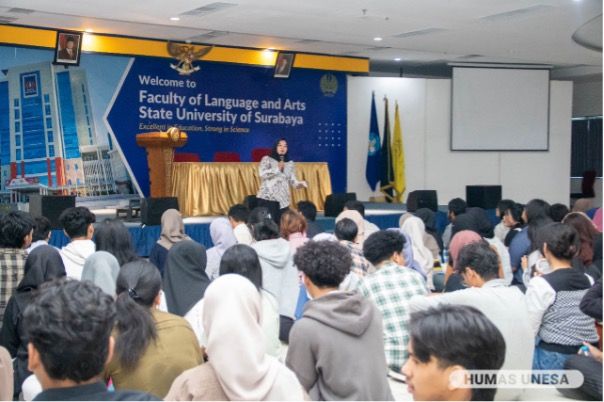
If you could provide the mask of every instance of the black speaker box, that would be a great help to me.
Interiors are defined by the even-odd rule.
[[[69,208],[75,207],[75,202],[76,196],[56,196],[33,194],[29,196],[29,211],[32,216],[45,216],[51,223],[52,229],[61,229],[62,227],[59,221],[59,217],[63,211]]]
[[[159,198],[143,198],[141,201],[141,224],[149,226],[161,225],[161,217],[164,212],[169,209],[175,209],[179,210],[178,199],[175,197],[163,197]]]
[[[346,202],[352,200],[356,200],[356,193],[334,193],[327,196],[325,202],[324,216],[329,217],[335,217],[339,215],[342,211]]]
[[[502,198],[502,185],[468,185],[466,188],[466,201],[468,207],[479,207],[485,209],[492,209],[496,208],[498,203]]]
[[[243,203],[250,211],[258,206],[258,201],[256,195],[250,195],[246,196],[243,202]]]
[[[416,190],[409,193],[407,198],[406,207],[408,212],[414,212],[419,209],[424,208],[428,208],[435,212],[438,210],[437,194],[436,190]]]

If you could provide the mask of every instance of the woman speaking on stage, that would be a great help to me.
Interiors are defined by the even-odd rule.
[[[259,169],[259,174],[261,181],[260,189],[257,195],[258,201],[258,206],[268,207],[272,218],[279,224],[281,213],[289,207],[290,203],[290,185],[296,188],[306,188],[308,184],[304,181],[297,181],[295,174],[295,163],[289,158],[287,141],[283,138],[277,140],[272,149],[271,154],[262,158]]]

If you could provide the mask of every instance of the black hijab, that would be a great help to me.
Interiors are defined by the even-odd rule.
[[[441,251],[443,248],[442,238],[438,234],[436,228],[436,213],[432,210],[428,208],[420,208],[413,213],[424,222],[425,228],[426,233],[430,234],[436,241]]]
[[[169,312],[181,316],[185,316],[196,303],[203,298],[206,289],[210,281],[205,271],[207,261],[206,249],[200,244],[191,240],[184,240],[175,244],[168,252],[163,280],[163,287]]]
[[[277,161],[281,161],[281,157],[283,157],[283,162],[287,162],[291,160],[289,156],[289,149],[288,147],[288,152],[284,155],[282,155],[282,156],[277,153],[277,149],[278,145],[281,141],[285,141],[287,144],[287,140],[284,138],[280,138],[274,143],[269,156]]]
[[[494,237],[494,226],[488,216],[487,212],[482,208],[477,207],[467,208],[466,214],[467,213],[473,216],[478,232],[481,236],[481,237],[490,239]]]
[[[24,275],[17,288],[17,293],[21,293],[30,292],[37,289],[43,283],[53,279],[62,277],[66,275],[64,264],[58,251],[52,246],[42,245],[35,248],[28,256],[25,263],[24,271]]]

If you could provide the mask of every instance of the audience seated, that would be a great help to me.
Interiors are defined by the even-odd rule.
[[[238,244],[231,225],[227,219],[221,217],[213,220],[210,224],[210,236],[214,246],[207,250],[207,260],[206,273],[210,280],[217,278],[219,274],[220,261],[225,251],[230,247],[236,244]]]
[[[303,245],[309,240],[306,234],[307,223],[304,217],[301,213],[288,209],[281,214],[280,229],[281,236],[288,241],[293,255],[299,247]]]
[[[503,219],[503,223],[509,230],[504,240],[504,246],[509,247],[512,241],[517,234],[522,231],[524,224],[522,217],[524,209],[523,205],[518,203],[514,203],[508,207],[505,211]]]
[[[413,214],[421,219],[424,224],[425,228],[425,232],[424,243],[431,251],[435,257],[435,259],[440,259],[440,254],[443,249],[443,245],[441,236],[439,236],[436,227],[436,215],[434,211],[428,208],[421,208],[416,210]]]
[[[14,397],[18,398],[21,391],[22,382],[32,373],[28,370],[28,350],[27,345],[29,341],[28,337],[24,330],[25,323],[23,319],[23,315],[26,309],[35,299],[35,291],[44,283],[53,279],[66,276],[65,268],[59,252],[52,246],[42,245],[37,247],[29,254],[25,263],[24,275],[15,292],[11,297],[8,303],[4,317],[2,329],[0,333],[0,345],[6,347],[15,360],[14,369]]]
[[[587,316],[581,312],[579,306],[582,298],[591,286],[590,278],[580,270],[572,267],[571,260],[579,248],[579,235],[572,227],[559,223],[550,223],[540,229],[539,237],[541,243],[540,248],[553,272],[532,278],[527,286],[526,297],[530,323],[534,336],[538,336],[538,342],[535,349],[533,369],[548,370],[562,369],[568,357],[577,353],[584,341],[594,344],[598,341],[593,318]]]
[[[364,223],[363,228],[360,232],[363,236],[362,237],[363,239],[380,230],[378,226],[369,221],[365,219],[365,208],[364,204],[360,201],[354,200],[348,200],[344,206],[344,211],[349,210],[353,210],[359,212],[359,213],[363,219]]]
[[[433,239],[425,231],[425,227],[423,221],[417,217],[409,213],[402,216],[399,222],[402,231],[409,236],[415,261],[419,264],[426,279],[428,288],[434,290],[433,279],[433,272],[435,260],[439,262],[439,256],[437,251],[436,255],[425,245],[424,240],[427,238]]]
[[[501,221],[495,226],[494,231],[494,235],[503,243],[505,243],[505,239],[510,230],[509,226],[505,224],[504,219],[507,210],[511,208],[516,203],[512,200],[508,199],[503,199],[498,202],[496,209],[496,215]]]
[[[103,221],[95,227],[94,241],[96,246],[96,251],[106,251],[113,255],[118,261],[120,267],[129,262],[135,261],[139,258],[134,249],[131,236],[127,228],[122,221],[115,219]]]
[[[364,241],[367,237],[365,233],[365,221],[362,216],[358,211],[350,209],[352,210],[345,210],[340,213],[335,219],[336,224],[341,220],[346,218],[352,220],[356,224],[357,228],[357,236],[355,242],[362,246]]]
[[[39,293],[25,311],[24,316],[25,331],[29,336],[28,352],[29,356],[29,367],[41,384],[43,391],[34,400],[58,401],[77,400],[160,400],[149,394],[133,391],[108,391],[101,377],[106,362],[111,359],[114,349],[114,341],[111,335],[116,315],[113,299],[99,288],[88,282],[59,280],[42,286]]]
[[[156,307],[160,301],[161,276],[151,263],[141,260],[126,264],[121,267],[116,289],[117,293],[116,307],[117,308],[115,354],[105,370],[105,379],[111,379],[116,390],[130,389],[146,392],[162,397],[166,395],[173,380],[185,370],[196,366],[202,362],[202,354],[195,334],[186,320],[178,316],[160,311]]]
[[[416,401],[445,400],[485,401],[494,400],[496,388],[470,388],[451,384],[450,377],[455,371],[480,370],[499,370],[504,362],[506,347],[504,337],[494,324],[482,313],[474,307],[457,305],[448,305],[412,313],[409,324],[410,332],[408,349],[409,357],[402,370],[410,393]]]
[[[241,204],[236,204],[231,206],[228,212],[228,218],[231,225],[233,229],[233,233],[235,237],[238,244],[252,245],[253,239],[252,235],[247,225],[248,218],[250,211],[245,205]]]
[[[351,220],[347,218],[344,218],[337,223],[335,229],[335,235],[340,244],[348,250],[352,259],[351,264],[349,268],[349,272],[346,277],[340,284],[339,290],[355,290],[358,286],[360,279],[368,273],[374,272],[374,268],[364,256],[361,246],[355,242],[358,231],[356,224]]]
[[[324,230],[316,221],[317,209],[314,203],[307,201],[301,201],[297,203],[297,209],[305,218],[307,222],[307,227],[306,234],[307,232],[307,237],[311,239],[318,234],[324,232]]]
[[[210,282],[206,272],[206,249],[200,244],[191,240],[184,240],[174,245],[168,253],[163,280],[163,295],[165,296],[166,306],[168,312],[185,318],[191,326],[200,344],[203,331],[202,323],[200,319],[202,306],[201,301]]]
[[[29,214],[19,211],[11,211],[0,218],[0,328],[1,330],[3,316],[8,302],[24,275],[24,270],[27,254],[26,250],[31,244],[34,222]]]
[[[272,219],[266,218],[264,220],[253,225],[253,234],[255,241],[252,247],[258,255],[262,269],[263,288],[274,295],[279,302],[280,326],[280,339],[286,343],[293,323],[299,290],[299,283],[297,271],[294,266],[291,251],[288,242],[279,236],[279,229]]]
[[[181,215],[179,211],[175,209],[168,209],[162,214],[161,221],[161,231],[160,238],[153,246],[150,252],[149,261],[159,269],[161,275],[163,276],[165,263],[169,249],[175,244],[183,240],[191,240],[189,236],[184,233],[184,223]]]
[[[405,261],[402,254],[405,241],[404,235],[394,231],[379,231],[370,236],[363,245],[363,254],[368,261],[374,265],[376,271],[364,277],[359,286],[359,293],[370,299],[375,303],[383,318],[383,337],[387,364],[394,372],[399,372],[406,358],[406,350],[408,339],[409,300],[415,295],[427,295],[428,291],[424,278],[417,272],[405,266]]]
[[[446,268],[445,277],[445,292],[452,292],[466,288],[465,287],[462,276],[456,271],[458,257],[463,247],[469,244],[482,241],[482,239],[480,235],[474,231],[470,230],[462,230],[454,235],[450,242],[449,251],[449,260]]]
[[[82,275],[82,280],[86,280],[90,281],[102,289],[106,293],[112,297],[116,297],[116,283],[120,268],[117,258],[113,255],[106,251],[97,251],[87,258],[84,264]]]
[[[578,253],[573,259],[573,266],[577,267],[583,270],[596,280],[602,276],[602,241],[603,243],[602,233],[597,230],[590,219],[584,213],[573,212],[566,215],[562,222],[567,225],[571,226],[576,230],[579,235],[580,244]]]
[[[506,356],[502,369],[509,370],[531,370],[532,366],[534,344],[533,335],[528,318],[528,313],[523,294],[517,287],[509,287],[505,280],[498,277],[499,269],[498,254],[485,242],[480,241],[466,245],[461,250],[456,265],[456,270],[462,277],[468,288],[436,297],[429,297],[415,296],[410,303],[410,309],[412,313],[418,311],[447,304],[471,306],[482,312],[498,329],[502,334],[506,343]],[[522,389],[499,389],[497,393],[497,400],[517,400],[521,395]]]
[[[50,240],[51,236],[51,224],[50,220],[43,216],[33,216],[34,224],[34,229],[32,238],[32,242],[30,246],[27,250],[28,255],[34,249],[40,245],[47,245]]]
[[[65,233],[69,238],[70,242],[59,251],[63,260],[66,272],[68,277],[79,280],[81,279],[84,262],[88,257],[96,251],[95,243],[92,241],[94,230],[95,215],[89,211],[87,207],[73,207],[67,209],[61,213],[59,220]]]
[[[550,208],[550,213],[551,217],[554,222],[562,222],[562,221],[566,215],[570,212],[569,208],[565,205],[564,204],[556,203],[557,204],[552,204]]]
[[[387,368],[382,337],[382,318],[374,304],[353,292],[338,291],[339,285],[350,272],[351,258],[349,253],[345,248],[334,242],[311,242],[300,248],[294,259],[297,267],[303,274],[303,282],[312,299],[306,305],[302,317],[294,325],[291,332],[286,364],[297,376],[303,386],[313,400],[393,400],[387,380]]]
[[[240,275],[228,274],[221,276],[210,284],[204,297],[204,329],[207,339],[207,348],[208,362],[186,371],[176,378],[165,400],[253,400],[257,401],[270,400],[302,400],[305,396],[301,385],[293,372],[287,368],[275,358],[266,353],[263,331],[261,326],[262,308],[261,296],[256,287],[247,279]]]
[[[443,244],[445,248],[449,248],[449,244],[452,238],[452,225],[455,221],[456,217],[466,212],[467,204],[463,199],[459,198],[455,198],[448,202],[448,218],[450,223],[445,229],[442,236]]]

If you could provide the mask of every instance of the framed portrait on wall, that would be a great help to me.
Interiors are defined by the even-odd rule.
[[[291,70],[293,65],[294,59],[294,53],[289,53],[279,52],[276,60],[274,74],[274,78],[289,78]]]
[[[73,66],[78,66],[80,62],[83,32],[69,31],[58,31],[56,40],[54,64]]]

